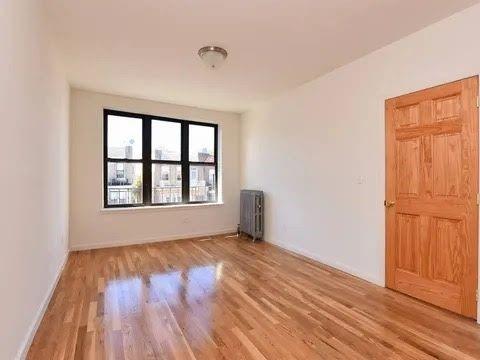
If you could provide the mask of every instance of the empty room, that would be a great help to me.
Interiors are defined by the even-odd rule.
[[[0,160],[2,197],[0,271],[0,360],[35,359],[171,359],[176,360],[245,359],[480,359],[479,254],[479,150],[480,0],[196,0],[1,0],[0,5],[0,85],[2,102]]]

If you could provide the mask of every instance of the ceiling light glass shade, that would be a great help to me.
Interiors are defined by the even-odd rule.
[[[198,54],[206,66],[212,70],[216,69],[222,65],[225,60],[227,56],[227,51],[222,48],[214,46],[208,46],[201,48],[198,52]]]

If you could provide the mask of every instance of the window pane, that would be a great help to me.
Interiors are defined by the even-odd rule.
[[[189,160],[195,162],[214,162],[214,128],[209,126],[193,125],[189,125]]]
[[[142,118],[136,118],[126,117],[120,116],[108,115],[108,158],[131,159],[142,159]]]
[[[152,159],[161,160],[169,160],[180,161],[181,157],[181,123],[153,120],[151,133],[152,139]]]
[[[190,201],[216,201],[216,181],[215,166],[190,166]]]
[[[182,202],[182,186],[181,165],[152,164],[152,203],[177,203]]]
[[[137,204],[142,203],[142,190],[143,186],[142,177],[142,163],[124,163],[108,162],[108,169],[107,190],[108,194],[108,205],[129,204]]]

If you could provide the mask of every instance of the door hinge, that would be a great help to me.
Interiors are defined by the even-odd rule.
[[[477,206],[480,205],[480,193],[477,193],[477,199],[476,200]]]
[[[476,299],[478,303],[479,297],[478,288],[476,291]]]
[[[478,109],[480,106],[480,96],[477,96],[476,101],[476,105]]]

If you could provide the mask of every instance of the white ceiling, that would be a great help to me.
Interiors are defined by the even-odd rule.
[[[64,54],[69,80],[73,86],[97,91],[214,109],[240,112],[249,108],[252,104],[312,79],[479,1],[474,0],[229,0],[47,0],[49,13],[61,49]],[[230,54],[223,67],[216,71],[209,70],[200,61],[196,53],[200,47],[211,44],[224,46]]]

